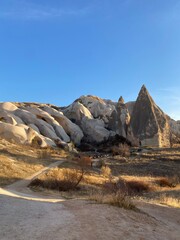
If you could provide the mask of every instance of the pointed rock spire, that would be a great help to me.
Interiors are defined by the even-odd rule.
[[[139,101],[137,100],[141,101],[146,99],[146,101],[154,103],[154,102],[147,89],[145,85],[143,85],[140,90],[139,95],[138,93],[138,97],[136,101]]]
[[[122,96],[121,96],[118,101],[118,103],[123,104],[124,104],[124,100]]]
[[[169,127],[168,126],[168,122],[165,115],[160,108],[158,108],[145,86],[146,85],[143,85],[139,93],[138,97],[136,101],[133,109],[131,121],[131,125],[133,130],[134,136],[138,137],[143,143],[145,145],[149,145],[157,147],[162,146],[167,146],[169,145],[169,141],[167,137],[165,136],[168,136]]]

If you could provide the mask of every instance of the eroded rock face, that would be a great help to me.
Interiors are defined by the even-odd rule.
[[[86,107],[81,103],[77,101],[75,101],[75,102],[65,109],[64,110],[63,112],[65,116],[75,123],[82,129],[84,136],[84,140],[87,142],[100,142],[108,138],[110,134],[110,132],[105,128],[105,124],[103,120],[99,118],[97,118],[95,119],[88,108]],[[85,97],[83,97],[83,98],[86,103],[85,98]],[[96,99],[96,104],[98,104],[97,101]]]
[[[114,110],[115,110],[115,106],[100,98],[95,96],[87,95],[89,96],[82,96],[78,99],[76,101],[80,102],[82,104],[91,112],[92,116],[96,119],[101,119],[106,123],[104,124],[108,123],[109,119],[109,118]]]
[[[4,138],[9,141],[12,141],[23,144],[33,144],[35,143],[42,147],[61,145],[64,146],[72,140],[76,144],[80,144],[83,135],[82,131],[78,126],[73,123],[60,112],[46,105],[26,103],[22,103],[14,104],[8,102],[6,103],[0,103],[0,136]],[[47,111],[42,110],[44,107]],[[59,123],[62,122],[63,126]]]
[[[125,104],[122,97],[120,97],[117,103],[110,100],[106,100],[90,95],[81,97],[67,107],[61,108],[49,104],[27,103],[9,103],[11,102],[0,103],[0,137],[4,136],[7,139],[19,142],[17,143],[31,144],[36,142],[41,146],[65,146],[72,141],[75,145],[79,146],[81,143],[94,145],[107,141],[116,135],[121,136],[133,143],[134,142],[139,143],[139,139],[143,145],[158,147],[164,147],[169,146],[170,140],[170,135],[169,121],[171,128],[171,132],[177,136],[180,136],[180,123],[169,118],[163,112],[155,103],[145,87],[143,86],[137,98],[136,102],[129,102]]]
[[[63,110],[64,115],[65,115],[73,121],[80,126],[83,131],[85,138],[88,142],[96,142],[98,143],[107,140],[110,136],[114,136],[118,134],[126,137],[131,135],[129,129],[130,116],[127,108],[122,97],[119,99],[118,104],[110,100],[106,100],[93,96],[89,95],[87,96],[82,96],[67,108]]]
[[[169,136],[170,136],[169,122],[166,115],[163,112],[155,103],[152,98],[149,94],[145,86],[144,85],[141,89],[137,99],[134,106],[131,119],[131,125],[133,132],[136,137],[138,137],[142,144],[143,145],[151,146],[156,147],[166,147],[170,146]]]
[[[115,109],[112,113],[110,118],[109,121],[108,127],[112,130],[116,132],[116,134],[117,134],[126,138],[128,135],[128,130],[130,122],[130,115],[128,110],[124,102],[124,100],[121,95],[121,97],[119,99]]]

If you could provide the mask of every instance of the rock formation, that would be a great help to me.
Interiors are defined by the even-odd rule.
[[[0,136],[8,140],[24,144],[32,144],[37,143],[40,147],[53,146],[67,146],[71,141],[77,146],[83,143],[89,145],[103,143],[107,141],[112,141],[113,137],[117,139],[122,139],[117,137],[118,136],[122,137],[131,143],[135,140],[137,142],[141,141],[141,144],[154,147],[164,147],[169,146],[171,133],[180,136],[180,123],[168,118],[166,114],[157,106],[148,92],[145,86],[143,86],[135,102],[124,103],[124,99],[120,97],[117,103],[110,100],[105,100],[98,97],[89,95],[80,97],[67,107],[62,108],[49,104],[27,103],[9,103],[11,102],[0,103]],[[169,122],[170,122],[171,131],[169,127]]]
[[[129,132],[130,115],[122,97],[119,99],[118,103],[114,103],[109,100],[104,100],[100,98],[93,96],[90,95],[86,96],[82,96],[78,99],[72,104],[63,110],[64,115],[79,126],[82,130],[84,134],[84,141],[92,143],[99,143],[108,140],[108,138],[116,135],[117,134],[124,137],[127,137]]]
[[[145,86],[143,85],[140,91],[137,99],[134,106],[131,118],[131,125],[134,135],[140,140],[142,145],[150,146],[155,147],[166,147],[170,146],[170,142],[169,138],[170,134],[169,122],[167,117],[159,107],[157,106],[148,92]]]

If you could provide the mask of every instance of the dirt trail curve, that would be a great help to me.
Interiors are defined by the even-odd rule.
[[[4,188],[5,189],[0,188],[0,194],[3,193],[3,194],[19,198],[21,198],[29,200],[34,200],[52,202],[56,202],[62,200],[62,198],[52,199],[52,197],[48,198],[47,196],[42,196],[44,195],[37,192],[38,193],[36,193],[32,191],[27,187],[33,179],[37,178],[40,174],[44,173],[51,169],[56,167],[63,163],[63,162],[67,160],[59,160],[42,169],[30,176],[25,179],[18,181]]]
[[[145,212],[146,214],[118,208],[106,205],[100,205],[81,200],[70,200],[66,201],[59,197],[53,198],[50,196],[46,196],[31,191],[27,186],[31,180],[50,168],[57,166],[61,162],[57,162],[28,178],[10,185],[4,189],[0,188],[0,240],[47,240],[51,239],[56,240],[114,240],[126,240],[130,239],[137,240],[179,240],[180,233],[179,229],[180,219],[180,210],[178,209],[142,203],[139,204],[139,208]]]

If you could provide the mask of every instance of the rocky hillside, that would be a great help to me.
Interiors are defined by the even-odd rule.
[[[82,96],[67,107],[62,108],[48,104],[28,103],[12,103],[8,102],[0,103],[0,137],[10,141],[16,142],[22,144],[34,144],[42,147],[51,146],[58,146],[62,147],[66,146],[72,141],[77,147],[82,143],[89,143],[98,144],[119,135],[137,144],[140,140],[142,145],[145,145],[159,147],[169,146],[170,133],[169,124],[169,120],[163,112],[155,103],[144,86],[143,86],[136,101],[125,104],[122,96],[117,103],[99,98],[94,96]],[[175,133],[177,130],[172,120],[170,125]]]

